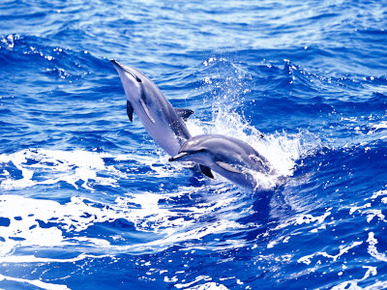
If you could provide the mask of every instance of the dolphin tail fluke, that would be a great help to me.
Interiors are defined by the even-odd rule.
[[[175,110],[178,116],[184,120],[182,121],[186,121],[190,115],[191,115],[195,112],[194,111],[189,109],[183,108],[175,108]]]
[[[202,165],[199,165],[201,170],[203,174],[212,179],[214,179],[214,177],[210,168],[206,166]]]
[[[132,123],[133,119],[133,113],[134,109],[133,108],[129,102],[128,100],[127,103],[127,114],[129,118],[129,119]]]

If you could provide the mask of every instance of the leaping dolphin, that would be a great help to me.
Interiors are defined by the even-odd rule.
[[[176,155],[184,142],[191,137],[191,136],[183,120],[189,117],[194,111],[187,109],[174,109],[171,104],[164,96],[156,85],[147,77],[136,69],[131,67],[122,65],[113,60],[111,60],[120,77],[127,99],[127,114],[131,123],[133,119],[133,111],[135,111],[146,130],[150,135],[168,154],[172,156]]]
[[[170,158],[169,161],[192,161],[203,165],[211,169],[207,171],[203,171],[208,177],[213,178],[211,171],[212,170],[218,173],[228,179],[242,186],[256,189],[258,185],[254,175],[257,172],[265,174],[269,174],[273,171],[267,160],[248,144],[238,139],[221,135],[199,135],[191,138],[183,144],[178,154]]]

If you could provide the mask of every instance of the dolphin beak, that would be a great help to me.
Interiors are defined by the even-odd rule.
[[[112,59],[110,60],[113,65],[117,71],[118,71],[122,70],[127,71],[125,68],[114,59]]]
[[[169,159],[170,162],[179,160],[180,159],[190,154],[186,152],[179,152],[178,154],[170,158]]]
[[[129,74],[132,77],[138,82],[141,82],[141,79],[137,76],[135,72],[131,70],[131,68],[127,66],[124,66],[118,63],[115,59],[112,59],[110,60],[113,65],[119,74],[123,72],[125,72]]]
[[[122,67],[121,66],[115,59],[114,59],[109,60],[112,62],[114,66]]]

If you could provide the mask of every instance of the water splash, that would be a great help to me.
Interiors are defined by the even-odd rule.
[[[324,147],[322,140],[316,135],[305,129],[299,131],[295,133],[289,133],[285,131],[270,133],[264,133],[264,128],[257,128],[255,124],[251,124],[245,117],[245,111],[248,111],[245,101],[246,97],[250,92],[251,81],[252,77],[250,73],[245,70],[241,64],[227,58],[214,56],[203,62],[203,83],[201,90],[204,95],[204,103],[211,103],[210,107],[205,108],[202,110],[210,110],[207,115],[212,115],[210,120],[200,120],[193,118],[188,120],[187,125],[190,131],[193,136],[203,134],[218,134],[235,137],[249,144],[268,160],[272,168],[272,174],[266,175],[255,173],[253,174],[261,188],[259,189],[267,190],[271,190],[284,181],[286,177],[292,176],[294,172],[297,161],[306,157],[314,154]]]

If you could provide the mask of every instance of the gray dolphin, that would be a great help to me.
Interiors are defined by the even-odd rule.
[[[215,134],[211,135],[199,135],[191,138],[183,144],[178,154],[170,158],[169,161],[192,161],[207,167],[211,170],[203,171],[208,177],[213,178],[211,169],[218,173],[228,179],[240,185],[251,188],[255,188],[259,185],[253,175],[255,171],[265,174],[270,174],[272,171],[268,161],[247,143],[235,138]]]
[[[131,123],[133,119],[133,111],[135,111],[146,130],[150,135],[168,154],[172,156],[176,155],[184,142],[191,137],[191,136],[183,120],[189,117],[194,111],[187,109],[174,109],[171,104],[164,96],[156,85],[147,77],[136,69],[131,67],[122,65],[113,60],[111,60],[120,77],[127,99],[127,113]]]

